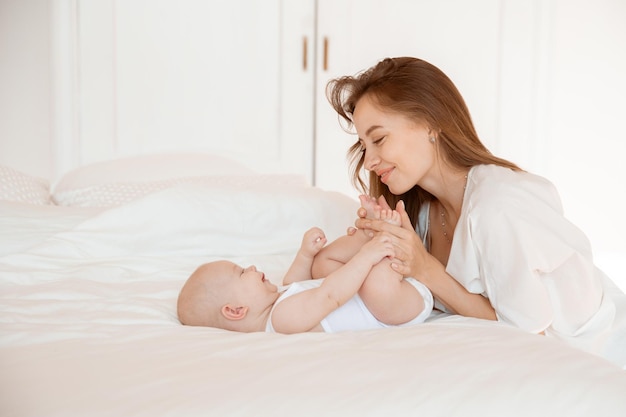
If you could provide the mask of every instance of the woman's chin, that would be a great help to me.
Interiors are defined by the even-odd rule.
[[[399,187],[395,186],[392,184],[386,184],[390,192],[395,195],[399,195],[403,194],[411,189],[412,187],[407,188],[405,187]]]

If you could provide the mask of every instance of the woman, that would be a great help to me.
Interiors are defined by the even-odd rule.
[[[616,349],[622,357],[615,359],[615,353],[607,353],[607,340],[615,346],[616,306],[605,287],[611,282],[594,266],[589,242],[584,233],[564,218],[558,194],[550,182],[521,169],[513,163],[492,155],[479,139],[464,100],[450,79],[436,67],[418,58],[387,58],[360,75],[332,80],[328,86],[328,95],[332,106],[343,119],[355,128],[359,139],[350,149],[354,185],[378,199],[381,206],[394,205],[403,217],[402,227],[367,218],[361,209],[356,228],[387,233],[393,238],[396,260],[391,266],[406,277],[412,276],[429,287],[441,310],[466,316],[504,321],[529,332],[554,336],[586,350],[610,356],[624,366],[625,344]],[[369,172],[369,188],[359,175],[363,167]],[[623,329],[619,332],[622,343],[625,338]]]

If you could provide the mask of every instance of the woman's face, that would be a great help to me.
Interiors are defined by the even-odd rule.
[[[393,194],[399,195],[409,190],[418,183],[422,185],[435,163],[436,157],[435,146],[430,140],[430,129],[424,125],[418,123],[397,112],[386,112],[366,95],[357,102],[353,115],[353,120],[364,154],[364,167],[368,170],[374,172]]]

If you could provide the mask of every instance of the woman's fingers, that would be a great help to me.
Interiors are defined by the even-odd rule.
[[[362,218],[357,218],[355,221],[355,227],[358,229],[369,229],[373,230],[377,231],[376,229],[372,227],[372,219]],[[370,233],[370,237],[374,234]]]
[[[393,236],[403,239],[407,238],[407,232],[402,226],[398,226],[391,224],[384,220],[372,219],[367,218],[365,219],[356,219],[355,224],[356,228],[360,229],[364,229],[368,230],[372,232],[386,232]]]
[[[407,212],[406,211],[404,203],[401,199],[397,204],[396,207],[396,211],[400,214],[402,227],[407,230],[414,231],[414,229]]]
[[[411,276],[411,272],[409,267],[403,263],[395,259],[391,261],[391,265],[390,265],[393,270],[399,273],[403,276]]]

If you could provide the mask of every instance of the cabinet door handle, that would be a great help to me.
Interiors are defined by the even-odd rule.
[[[302,62],[303,70],[306,71],[308,67],[308,41],[307,36],[303,37],[303,48]]]
[[[326,71],[328,70],[328,57],[329,41],[327,37],[324,37],[323,44],[323,70]]]

